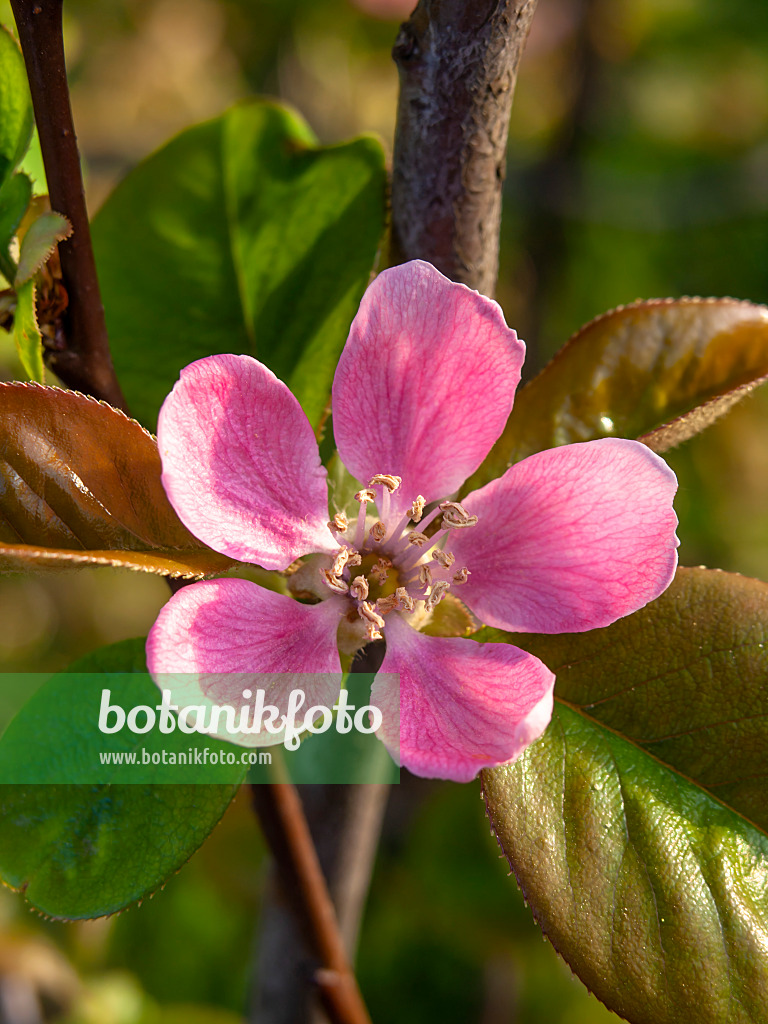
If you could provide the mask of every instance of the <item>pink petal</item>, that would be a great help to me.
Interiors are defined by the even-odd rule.
[[[177,705],[231,705],[237,710],[254,701],[243,698],[243,689],[250,689],[254,696],[259,688],[267,690],[265,699],[285,713],[291,689],[302,689],[307,697],[299,716],[313,705],[333,706],[340,689],[341,673],[335,634],[344,608],[335,598],[317,605],[304,605],[239,578],[200,582],[179,590],[162,609],[149,634],[146,647],[148,669],[160,689],[170,689]],[[231,734],[217,731],[214,735],[246,745],[261,746],[283,742],[283,734]]]
[[[416,261],[381,272],[365,293],[337,368],[333,389],[333,429],[342,460],[353,475],[364,484],[377,472],[401,476],[403,483],[392,499],[395,510],[402,512],[419,493],[429,501],[449,496],[481,463],[506,424],[524,356],[524,345],[505,323],[499,305],[462,285],[451,283],[429,264]]]
[[[546,450],[512,466],[502,477],[467,496],[461,504],[480,519],[475,527],[454,531],[447,542],[458,564],[469,568],[471,575],[461,589],[461,599],[486,623],[503,629],[551,633],[584,631],[608,625],[658,597],[672,581],[677,562],[676,516],[671,504],[678,484],[674,474],[659,457],[639,442],[620,439],[603,439]]]
[[[255,562],[268,569],[284,569],[299,556],[314,551],[331,552],[337,548],[328,529],[326,475],[311,426],[293,394],[268,368],[246,355],[214,355],[187,366],[159,412],[158,440],[163,466],[162,483],[175,510],[189,530],[215,550],[240,560]]]
[[[480,644],[462,638],[435,638],[415,631],[397,614],[390,615],[386,625],[387,654],[372,689],[372,702],[383,711],[383,724],[378,734],[395,759],[415,774],[464,782],[472,780],[483,767],[496,766],[514,759],[544,731],[552,715],[554,676],[537,658],[509,644]],[[393,706],[397,699],[397,688],[385,674],[399,673],[399,736]]]

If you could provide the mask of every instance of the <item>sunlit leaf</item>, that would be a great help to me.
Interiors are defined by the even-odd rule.
[[[0,118],[0,186],[4,183],[24,156],[30,142],[33,126],[33,116],[24,61],[18,45],[12,36],[4,27],[0,26],[0,110],[3,114]]]
[[[33,221],[22,240],[20,250],[18,267],[14,284],[18,287],[30,280],[52,254],[57,243],[69,237],[72,232],[72,227],[66,217],[54,211],[49,210]]]
[[[679,299],[642,302],[611,311],[582,328],[539,375],[519,392],[506,429],[481,468],[465,486],[466,492],[503,473],[509,465],[537,451],[564,444],[611,436],[638,438],[653,431],[647,442],[659,452],[701,431],[768,376],[768,308],[730,299]],[[675,423],[657,430],[674,419]]]
[[[121,696],[129,708],[137,704],[158,702],[159,693],[145,675],[144,640],[130,640],[97,651],[69,667],[66,676],[55,676],[31,698],[0,740],[0,780],[8,777],[9,766],[21,759],[39,782],[27,785],[0,785],[0,873],[7,884],[22,891],[32,906],[53,917],[88,918],[115,912],[153,892],[181,867],[215,826],[234,795],[246,769],[235,766],[220,767],[211,775],[222,780],[216,785],[172,784],[66,785],[59,780],[81,773],[99,752],[126,748],[120,734],[102,735],[96,730],[101,677],[94,673],[137,672],[136,696],[125,684]],[[177,748],[182,741],[174,734],[161,735],[131,736],[149,751]],[[214,747],[224,746],[206,738],[183,736],[184,748],[201,742]],[[72,673],[80,673],[82,686],[72,689]]]
[[[165,574],[192,576],[220,572],[236,563],[208,549],[185,529],[167,499],[160,480],[161,467],[156,441],[139,424],[109,406],[70,391],[7,382],[0,389],[0,568],[29,568],[89,564],[114,564]]]
[[[16,305],[13,326],[13,336],[19,358],[24,370],[32,381],[43,382],[44,370],[42,352],[42,338],[38,326],[35,308],[35,281],[29,280],[16,289]],[[3,408],[0,404],[0,419],[3,414]],[[2,536],[2,528],[0,524],[0,536]],[[0,498],[0,517],[2,507]]]
[[[544,637],[482,632],[480,638],[510,640],[542,658],[557,674],[556,711],[548,731],[514,765],[482,773],[492,824],[524,893],[545,933],[585,984],[613,1010],[635,1024],[742,1024],[767,1019],[768,1007],[768,583],[704,569],[683,569],[660,600],[607,628],[583,634]]]
[[[250,353],[264,362],[293,389],[314,425],[319,421],[328,397],[335,364],[371,272],[383,232],[385,212],[384,152],[376,139],[364,137],[338,146],[319,147],[308,126],[291,109],[263,100],[237,106],[219,119],[188,129],[132,171],[108,199],[93,222],[94,241],[114,360],[130,408],[148,427],[154,427],[159,406],[187,363],[215,352]]]

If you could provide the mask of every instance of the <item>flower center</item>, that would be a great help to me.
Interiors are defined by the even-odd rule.
[[[355,521],[351,523],[343,513],[338,513],[328,525],[340,545],[331,567],[321,570],[322,581],[334,594],[345,595],[364,626],[366,640],[382,639],[386,614],[397,611],[412,615],[421,623],[427,619],[451,587],[466,582],[469,574],[467,567],[456,567],[454,556],[445,547],[451,529],[472,528],[478,521],[459,502],[444,501],[424,518],[425,498],[417,495],[402,518],[391,514],[391,495],[400,487],[401,478],[387,474],[375,474],[367,487],[355,494],[360,509]],[[368,508],[375,501],[379,519],[368,514]]]

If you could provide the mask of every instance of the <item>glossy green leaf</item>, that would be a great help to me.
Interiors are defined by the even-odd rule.
[[[181,523],[167,499],[161,483],[161,464],[155,439],[137,423],[107,405],[73,392],[19,383],[0,383],[0,569],[26,569],[89,564],[111,564],[174,576],[195,576],[223,571],[236,563],[201,544]]]
[[[18,267],[14,284],[18,287],[31,279],[34,275],[52,255],[58,242],[62,241],[71,235],[72,227],[66,217],[54,211],[48,210],[34,220],[25,233],[21,243]]]
[[[683,568],[661,599],[609,627],[583,634],[544,637],[481,631],[480,639],[511,641],[539,656],[556,672],[556,709],[549,730],[515,764],[482,773],[492,825],[540,925],[579,977],[610,1008],[634,1024],[745,1024],[768,1019],[768,590],[767,583],[716,571]]]
[[[0,247],[4,257],[8,258],[8,247],[16,232],[28,207],[32,194],[32,182],[26,174],[18,173],[9,177],[0,189]],[[11,284],[14,274],[9,282]]]
[[[560,445],[610,436],[642,438],[659,453],[704,429],[756,386],[768,378],[768,308],[730,299],[687,299],[653,300],[615,309],[583,327],[539,375],[520,390],[505,431],[482,466],[464,488],[465,493],[502,474],[508,466],[535,452]]]
[[[385,212],[384,151],[373,137],[330,147],[319,147],[306,124],[293,111],[275,103],[260,101],[237,106],[220,118],[187,130],[132,171],[107,200],[93,224],[94,242],[115,365],[131,409],[147,426],[154,427],[160,404],[188,362],[216,352],[250,353],[264,362],[293,389],[313,424],[318,422],[328,397],[334,368],[359,301],[368,282],[383,232]]]
[[[108,785],[68,785],[57,781],[79,771],[102,750],[118,749],[118,734],[104,736],[94,731],[101,677],[92,673],[137,672],[136,694],[124,682],[122,699],[127,706],[157,700],[158,692],[145,675],[144,640],[131,640],[98,651],[74,664],[65,676],[54,677],[34,695],[0,739],[0,779],[8,777],[9,765],[24,758],[29,769],[38,773],[39,784],[0,786],[0,875],[9,886],[21,890],[32,905],[50,916],[69,919],[94,917],[112,913],[155,891],[185,863],[217,823],[233,796],[245,770],[233,766],[220,769],[221,783],[214,785]],[[148,748],[171,747],[180,743],[176,735],[148,736],[132,737]],[[82,685],[72,692],[72,673],[80,673]],[[184,746],[191,746],[195,740],[185,735]]]
[[[4,183],[24,156],[31,140],[33,125],[33,115],[24,62],[20,49],[14,38],[4,27],[0,26],[0,110],[3,114],[0,118],[0,186]]]
[[[13,337],[21,363],[30,380],[42,383],[44,376],[44,370],[42,352],[42,337],[38,327],[35,306],[35,281],[29,280],[16,289],[16,306],[13,325]],[[0,406],[0,417],[2,417],[2,406]]]

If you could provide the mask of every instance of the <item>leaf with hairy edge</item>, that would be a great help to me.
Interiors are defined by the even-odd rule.
[[[4,183],[24,156],[31,140],[33,127],[33,114],[24,61],[18,45],[13,37],[4,27],[0,26],[0,110],[3,114],[0,118],[0,186]]]
[[[42,351],[42,337],[38,326],[35,307],[35,281],[29,280],[16,289],[16,304],[13,325],[13,337],[22,367],[32,381],[42,382],[44,377],[44,369]],[[3,498],[0,498],[0,518],[2,515],[1,506]],[[0,404],[0,418],[4,408]],[[2,525],[0,525],[0,536],[2,536]]]
[[[583,327],[538,375],[519,392],[506,429],[479,470],[465,486],[464,494],[503,473],[508,466],[536,452],[560,445],[611,436],[641,438],[656,451],[663,451],[706,428],[753,388],[768,379],[768,308],[737,300],[685,298],[642,302],[612,310]]]
[[[173,576],[196,576],[223,571],[238,563],[207,548],[183,527],[162,488],[160,459],[155,439],[136,422],[107,405],[71,391],[18,383],[0,383],[0,568],[28,568],[92,564],[113,564]]]
[[[30,280],[34,275],[52,255],[57,243],[69,237],[72,233],[72,226],[65,216],[50,210],[44,213],[33,221],[24,235],[21,243],[18,267],[14,283],[17,287]]]
[[[331,147],[320,147],[306,123],[293,110],[273,102],[258,101],[239,105],[220,118],[185,131],[129,173],[103,205],[93,222],[94,242],[114,361],[131,409],[149,428],[154,428],[160,404],[188,362],[215,353],[247,353],[261,360],[292,388],[314,426],[318,424],[327,401],[337,359],[373,267],[384,229],[386,180],[384,152],[379,142],[369,136]]]
[[[681,569],[671,587],[656,602],[609,627],[582,634],[540,637],[481,630],[478,639],[511,641],[543,659],[557,675],[555,715],[547,733],[514,764],[482,773],[487,805],[495,833],[543,930],[577,975],[607,1006],[634,1024],[751,1024],[768,1019],[768,611],[768,583],[705,569]]]
[[[116,912],[154,892],[188,860],[221,818],[246,771],[238,766],[218,767],[219,784],[128,784],[68,785],[56,781],[64,774],[80,770],[89,757],[97,757],[99,750],[117,749],[119,734],[100,736],[80,696],[93,697],[102,677],[93,673],[138,672],[135,704],[159,702],[159,694],[146,676],[143,638],[112,645],[87,656],[44,685],[11,724],[0,742],[0,767],[9,753],[27,758],[40,783],[27,785],[0,785],[0,873],[7,884],[21,891],[33,906],[52,917],[69,919],[92,918]],[[174,748],[175,733],[157,737],[152,734],[132,738],[148,749]],[[82,675],[84,693],[69,696],[59,680],[70,682],[72,672]],[[184,749],[204,742],[208,746],[226,746],[200,737],[184,736]],[[133,706],[126,687],[124,705]]]

